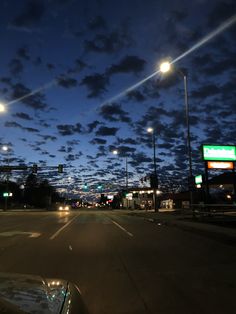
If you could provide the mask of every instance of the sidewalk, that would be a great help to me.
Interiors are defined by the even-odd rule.
[[[226,242],[232,244],[236,244],[236,228],[232,227],[221,226],[213,223],[215,221],[204,220],[200,218],[194,219],[191,213],[180,213],[182,212],[177,210],[175,211],[166,211],[161,209],[159,212],[154,212],[153,210],[149,211],[136,210],[129,213],[129,215],[133,215],[141,217],[151,222],[163,225],[171,226],[179,228],[186,231],[195,233],[212,238]],[[236,225],[236,218],[234,215],[234,221]]]

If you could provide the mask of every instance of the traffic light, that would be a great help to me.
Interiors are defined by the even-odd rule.
[[[38,169],[38,168],[37,164],[34,164],[32,168],[32,173],[37,173]]]
[[[83,190],[85,191],[88,191],[88,186],[86,182],[83,186]]]
[[[58,167],[58,173],[63,173],[63,164],[59,164]]]
[[[97,188],[100,192],[101,191],[103,187],[102,184],[98,184]]]

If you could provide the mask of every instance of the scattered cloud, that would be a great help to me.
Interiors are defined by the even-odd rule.
[[[116,134],[119,129],[120,128],[110,127],[101,126],[96,132],[96,136],[112,136],[116,135]]]
[[[17,51],[17,56],[22,59],[26,61],[29,61],[30,59],[29,50],[25,45],[24,47],[20,47]]]
[[[92,123],[90,123],[87,125],[88,129],[88,133],[94,132],[92,131],[97,128],[97,126],[101,124],[102,123],[97,120],[93,121]]]
[[[89,98],[93,98],[99,96],[106,91],[106,88],[109,83],[109,79],[106,75],[97,73],[94,74],[85,76],[82,80],[80,84],[80,85],[84,85],[88,88],[89,92],[88,96]]]
[[[95,17],[89,21],[88,26],[90,30],[106,29],[107,25],[105,20],[101,15],[100,17],[99,15]]]
[[[80,153],[76,154],[68,154],[68,155],[64,157],[65,161],[69,162],[78,160],[78,159],[83,155],[81,151]]]
[[[106,104],[101,107],[99,113],[105,120],[113,122],[119,122],[117,121],[129,123],[131,122],[130,116],[129,118],[128,114],[129,116],[128,112],[124,111],[121,106],[121,105],[116,103],[112,103],[110,104]]]
[[[143,71],[145,66],[146,62],[145,60],[136,56],[129,55],[131,56],[127,56],[120,60],[121,61],[117,64],[113,64],[109,69],[108,67],[107,73],[110,75],[118,73],[132,73],[136,74]]]
[[[16,58],[15,58],[11,60],[9,64],[8,63],[10,73],[14,76],[17,76],[23,72],[24,67],[21,61],[22,60],[20,60]]]
[[[132,158],[129,162],[133,167],[137,167],[141,165],[143,163],[150,163],[152,162],[152,158],[146,156],[146,154],[142,152],[139,152],[132,154]]]
[[[230,0],[226,1],[220,1],[217,3],[215,5],[208,15],[208,26],[213,27],[215,27],[222,23],[227,19],[231,17],[236,11],[236,4],[234,0]]]
[[[60,134],[61,135],[65,136],[72,135],[78,133],[82,133],[82,127],[80,123],[78,123],[74,125],[65,124],[63,125],[57,125],[57,128]]]
[[[27,131],[33,133],[37,133],[40,131],[37,129],[29,127],[25,127],[18,123],[13,121],[6,121],[4,125],[6,127],[15,128],[19,128],[25,131]]]
[[[22,127],[19,123],[12,121],[6,121],[4,125],[5,127],[16,128],[22,128]]]
[[[116,141],[118,145],[122,144],[137,145],[138,143],[135,139],[131,138],[119,138],[119,136],[116,140]]]
[[[103,34],[96,34],[94,38],[91,40],[85,40],[84,43],[85,51],[88,52],[104,53],[111,54],[116,52],[126,47],[130,47],[131,40],[129,36],[125,30],[116,30],[109,33]]]
[[[58,85],[63,87],[66,88],[76,87],[77,85],[77,80],[73,78],[65,77],[59,77],[57,80]]]
[[[51,141],[56,141],[57,139],[57,137],[56,136],[48,135],[43,135],[39,134],[41,135],[37,135],[42,138],[46,141],[50,140]]]
[[[206,84],[201,87],[197,89],[192,91],[191,96],[192,97],[198,99],[205,99],[205,98],[217,95],[219,92],[220,94],[220,88],[215,84],[209,83],[211,84]]]
[[[28,115],[30,114],[28,114],[23,112],[19,112],[12,115],[13,116],[17,118],[23,119],[24,120],[28,120],[29,121],[34,119]]]
[[[99,138],[95,138],[89,142],[92,144],[94,144],[105,145],[107,142],[107,140]]]
[[[32,0],[27,2],[25,7],[23,11],[12,20],[11,25],[11,26],[25,30],[29,30],[33,27],[38,23],[40,22],[45,12],[44,2],[39,0]]]
[[[21,100],[21,102],[25,104],[28,107],[32,108],[36,110],[44,110],[47,106],[47,104],[45,102],[45,96],[41,92],[35,93],[37,94],[30,95],[33,92],[31,90],[21,83],[17,83],[17,84],[11,86],[12,88],[12,94],[11,96],[12,100],[19,99],[27,95],[29,96]]]

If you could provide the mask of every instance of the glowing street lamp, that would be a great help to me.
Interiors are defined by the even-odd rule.
[[[126,185],[126,189],[128,189],[128,160],[126,155],[125,160],[125,173],[126,181],[125,179]],[[119,153],[119,151],[118,150],[113,150],[112,152],[114,155],[118,155]]]
[[[184,82],[184,98],[185,106],[186,118],[187,138],[188,161],[189,163],[189,177],[190,181],[189,183],[191,184],[193,176],[192,165],[192,160],[191,145],[190,132],[189,113],[188,97],[187,82],[187,76],[182,71],[178,70],[178,72],[182,75]],[[169,62],[165,61],[160,64],[160,69],[159,67],[160,72],[165,73],[171,70],[171,65]],[[190,207],[192,207],[193,200],[193,196],[192,191],[190,186]]]
[[[0,104],[0,113],[2,113],[6,111],[6,110],[5,106],[1,103]]]
[[[163,73],[169,72],[171,68],[171,66],[170,62],[166,61],[164,63],[163,61],[160,65],[160,71]]]
[[[153,133],[153,128],[149,127],[148,129],[147,127],[147,132],[149,133]]]
[[[4,145],[3,147],[2,145],[2,150],[6,152],[6,150],[7,152],[9,148],[7,147],[9,146]]]

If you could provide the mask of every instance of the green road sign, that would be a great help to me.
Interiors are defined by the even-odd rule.
[[[202,175],[199,175],[195,176],[195,184],[202,184],[203,180]]]
[[[222,161],[236,161],[236,146],[230,146],[212,145],[203,145],[203,160]]]
[[[13,193],[9,192],[11,193],[4,192],[3,195],[3,197],[12,197],[13,195]]]

